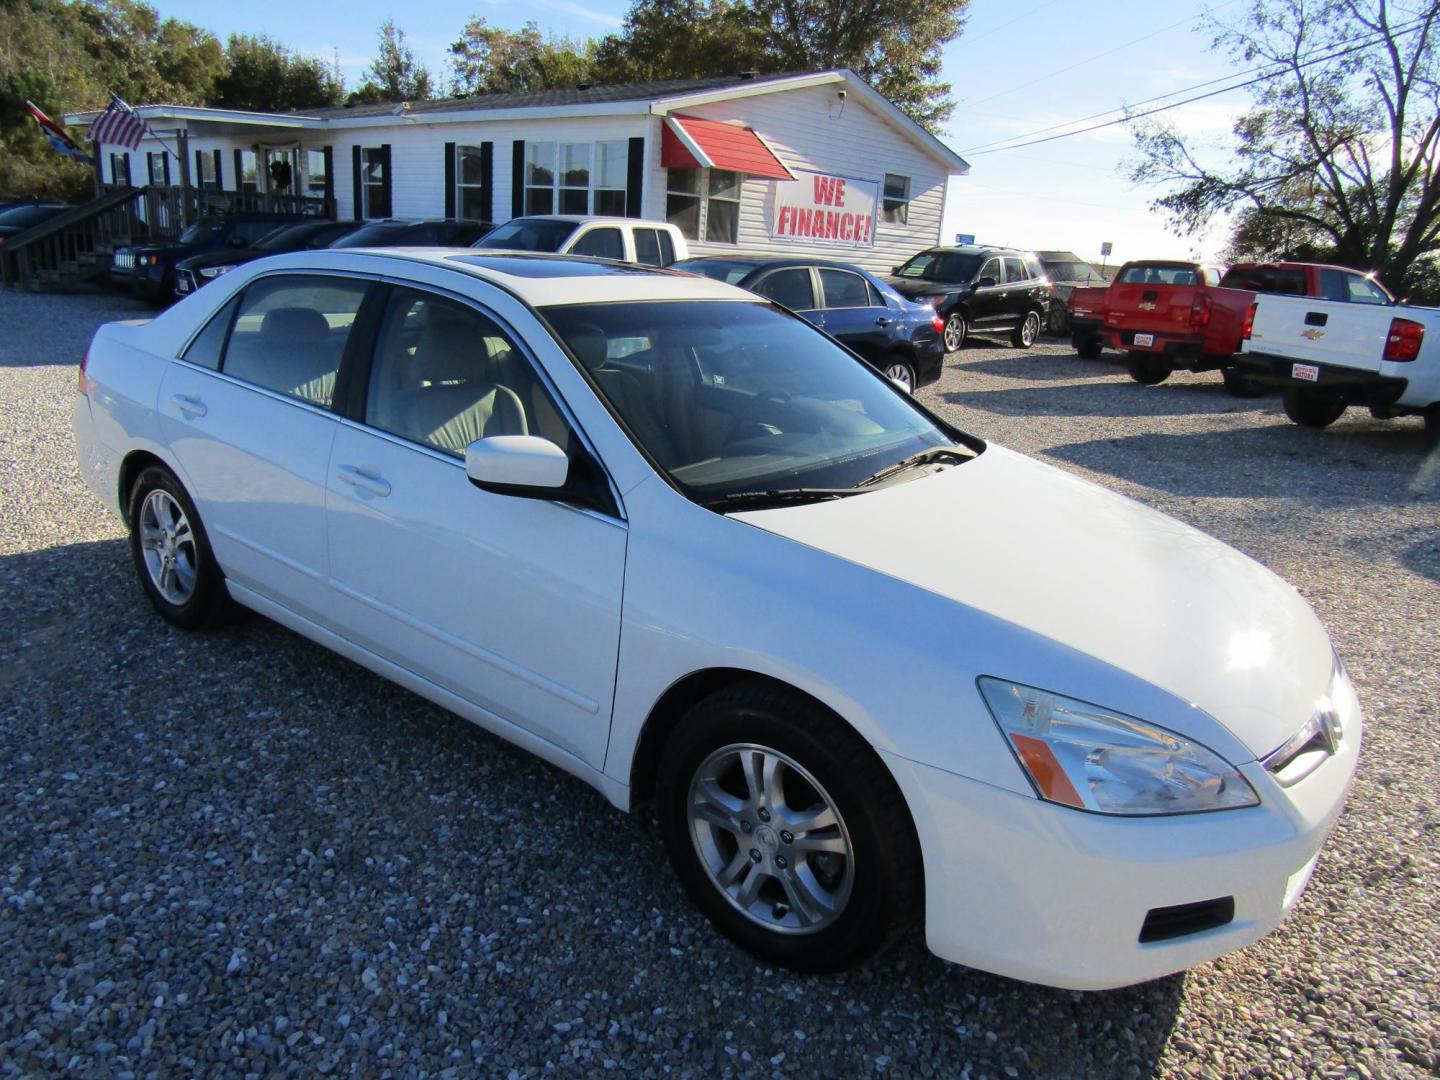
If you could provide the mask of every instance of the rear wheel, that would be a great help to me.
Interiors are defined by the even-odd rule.
[[[1100,339],[1094,335],[1076,336],[1073,342],[1075,350],[1080,357],[1086,359],[1098,359],[1103,351],[1103,345]]]
[[[167,469],[155,465],[142,471],[131,489],[128,507],[132,559],[145,592],[159,613],[171,623],[189,629],[218,624],[229,613],[230,603],[223,576],[211,550],[200,518],[183,487]]]
[[[1325,428],[1340,418],[1347,406],[1344,400],[1337,395],[1319,390],[1292,387],[1285,390],[1283,401],[1284,411],[1290,420],[1299,425],[1317,429]]]
[[[1127,358],[1128,371],[1133,380],[1144,385],[1154,385],[1164,381],[1173,370],[1169,362],[1162,355],[1137,351],[1130,351]]]
[[[1221,373],[1225,388],[1230,395],[1239,398],[1253,398],[1261,396],[1268,392],[1268,387],[1263,383],[1244,375],[1234,368],[1224,368]]]
[[[864,740],[814,701],[785,688],[754,681],[720,691],[696,705],[669,738],[658,766],[657,811],[669,858],[691,898],[722,932],[766,961],[806,971],[836,971],[864,962],[894,941],[912,921],[919,903],[922,874],[918,845],[904,801],[889,772]]]
[[[901,354],[895,353],[888,357],[883,368],[883,372],[888,378],[897,383],[902,384],[907,393],[913,393],[916,385],[916,375],[913,367]]]
[[[1440,406],[1432,406],[1423,415],[1426,440],[1432,443],[1440,443]]]
[[[966,320],[960,312],[956,311],[951,313],[946,319],[942,335],[945,348],[947,353],[958,351],[964,344],[967,334],[967,327]]]
[[[1027,313],[1021,324],[1012,331],[1011,343],[1014,347],[1027,349],[1031,347],[1039,336],[1041,323],[1039,313],[1032,311]]]

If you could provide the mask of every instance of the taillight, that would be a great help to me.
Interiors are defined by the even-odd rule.
[[[1398,362],[1414,361],[1418,355],[1424,338],[1424,325],[1418,322],[1398,317],[1392,320],[1387,338],[1383,359],[1387,361]]]
[[[1211,299],[1206,295],[1202,294],[1195,297],[1190,315],[1190,325],[1196,327],[1203,327],[1208,325],[1211,317]]]
[[[1243,323],[1242,332],[1242,340],[1248,340],[1251,338],[1258,307],[1258,301],[1252,301],[1248,309]]]
[[[90,391],[90,382],[87,375],[88,357],[88,347],[79,365],[78,372],[78,391],[82,394],[88,396]]]
[[[932,325],[936,332],[943,334],[945,327],[945,320],[937,313],[932,315]]]

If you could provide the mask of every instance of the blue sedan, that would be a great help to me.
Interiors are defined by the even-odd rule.
[[[748,289],[791,310],[822,329],[911,391],[939,379],[945,354],[942,337],[943,323],[931,306],[906,299],[875,275],[853,265],[818,259],[739,256],[695,258],[675,263],[672,269],[688,271]]]

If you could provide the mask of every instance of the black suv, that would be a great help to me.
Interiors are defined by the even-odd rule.
[[[1035,253],[1015,249],[979,246],[931,248],[918,254],[894,270],[887,282],[905,297],[932,305],[944,321],[943,339],[947,353],[960,349],[970,331],[981,334],[1008,332],[1013,346],[1029,349],[1038,336],[1046,317],[1053,290]]]
[[[162,305],[175,299],[175,266],[181,259],[214,251],[247,249],[281,225],[312,219],[290,214],[242,213],[202,218],[182,231],[175,240],[117,248],[113,251],[108,278],[112,284],[131,288],[153,304]]]
[[[466,219],[379,219],[362,223],[358,228],[331,242],[329,246],[337,248],[364,247],[424,246],[444,246],[467,247],[496,228],[493,223]]]
[[[355,221],[332,221],[325,219],[310,219],[279,226],[250,247],[238,249],[227,248],[189,257],[177,262],[174,273],[176,295],[184,296],[238,266],[268,255],[327,247],[335,240],[355,230],[362,223]]]

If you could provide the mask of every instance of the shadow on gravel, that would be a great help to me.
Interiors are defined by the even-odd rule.
[[[1418,542],[1405,549],[1400,555],[1399,562],[1409,570],[1440,584],[1440,537],[1429,537]]]
[[[1242,499],[1277,498],[1296,500],[1321,508],[1363,503],[1406,504],[1440,496],[1440,452],[1428,447],[1421,427],[1376,420],[1373,427],[1341,425],[1325,431],[1314,431],[1289,424],[1200,432],[1185,435],[1149,434],[1064,444],[1045,450],[1045,455],[1139,485],[1186,496]]]
[[[1058,380],[1102,377],[1125,373],[1123,368],[1103,360],[1087,360],[1075,355],[1058,355],[1051,353],[1030,353],[1018,352],[1014,355],[971,361],[967,361],[963,352],[949,355],[948,359],[953,359],[957,370],[1023,380],[1052,382]]]
[[[1216,413],[1247,413],[1276,409],[1276,400],[1236,398],[1226,393],[1222,385],[1187,383],[1149,388],[1128,382],[1107,381],[1101,382],[1051,384],[1045,387],[950,391],[939,395],[947,403],[1008,416],[1049,416],[1091,415],[1101,417],[1177,416]]]
[[[0,1055],[21,1073],[443,1073],[504,1076],[510,1069],[580,1071],[610,1060],[621,1075],[758,1073],[855,1076],[891,1069],[899,1074],[1152,1075],[1179,1014],[1185,981],[1178,977],[1097,995],[1048,990],[942,963],[927,953],[918,931],[876,962],[838,977],[810,977],[762,966],[718,936],[687,901],[669,869],[650,815],[622,815],[590,787],[258,616],[209,634],[174,630],[148,607],[120,539],[0,557],[0,887],[0,983],[5,989]]]

